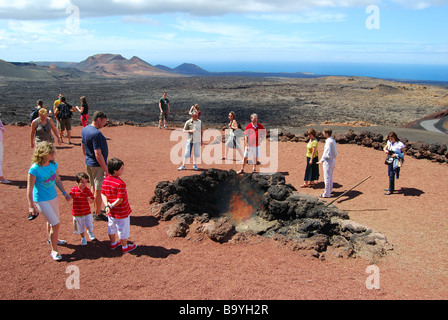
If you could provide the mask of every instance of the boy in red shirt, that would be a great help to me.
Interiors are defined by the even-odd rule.
[[[132,211],[129,204],[126,188],[126,183],[119,177],[123,174],[124,168],[124,162],[116,158],[114,158],[109,160],[107,165],[108,167],[109,176],[104,179],[101,192],[103,202],[106,208],[106,213],[108,216],[108,232],[111,243],[109,247],[113,250],[121,245],[123,253],[126,253],[136,249],[137,245],[133,244],[128,245],[127,241],[129,237],[130,229],[130,214]],[[117,233],[119,238],[119,242],[117,238]]]
[[[89,182],[89,176],[85,173],[81,172],[76,175],[76,181],[78,185],[72,188],[70,192],[70,195],[73,200],[72,214],[73,216],[74,234],[81,234],[81,245],[87,245],[87,241],[85,236],[85,232],[86,228],[91,241],[95,239],[93,232],[93,221],[89,203],[93,203],[94,199],[94,196],[90,189],[86,186]]]

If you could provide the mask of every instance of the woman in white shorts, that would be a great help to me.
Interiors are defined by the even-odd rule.
[[[229,136],[225,144],[226,148],[226,152],[225,157],[223,160],[228,159],[228,154],[230,149],[236,149],[239,153],[242,159],[244,158],[243,149],[241,146],[240,141],[240,137],[243,133],[238,124],[238,123],[235,118],[235,112],[231,111],[228,116],[230,121],[227,127],[228,127],[229,131]],[[233,161],[233,156],[232,159]]]
[[[32,220],[40,213],[47,219],[47,231],[49,234],[49,238],[48,242],[51,246],[51,256],[55,261],[63,259],[58,252],[58,245],[65,244],[65,240],[58,240],[59,226],[59,208],[56,187],[61,191],[67,201],[70,201],[70,195],[65,192],[64,188],[59,176],[57,163],[54,160],[55,152],[55,148],[52,143],[44,141],[36,145],[32,159],[33,163],[28,172],[27,195],[29,207],[29,214],[28,219]]]

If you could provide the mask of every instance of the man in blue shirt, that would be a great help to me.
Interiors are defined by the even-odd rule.
[[[107,115],[101,111],[96,111],[93,115],[93,119],[92,124],[85,127],[82,131],[82,148],[85,159],[86,170],[90,178],[90,182],[92,187],[92,192],[95,196],[94,209],[94,220],[108,220],[101,212],[101,207],[102,203],[101,194],[102,184],[104,179],[108,172],[107,167],[108,147],[106,138],[99,130],[104,127],[107,121]]]

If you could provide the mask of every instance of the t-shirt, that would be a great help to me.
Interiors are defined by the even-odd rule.
[[[117,219],[122,219],[126,218],[130,215],[132,211],[129,204],[127,192],[126,187],[126,183],[118,177],[115,177],[110,175],[104,179],[101,193],[105,195],[109,203],[115,202],[118,198],[122,198],[124,200],[118,205],[113,207],[110,211],[110,216]]]
[[[57,115],[59,111],[57,107],[58,107],[61,102],[60,100],[56,100],[54,103],[54,112],[56,119],[57,120],[58,120],[58,116]]]
[[[168,110],[169,99],[165,98],[161,98],[159,101],[161,105],[162,110],[163,112],[167,112]]]
[[[313,139],[315,140],[310,140],[307,145],[307,152],[306,157],[310,158],[312,157],[313,149],[314,148],[316,148],[315,152],[314,157],[318,157],[318,143],[317,139]]]
[[[73,107],[70,105],[66,103],[61,103],[57,106],[57,110],[59,111],[57,116],[59,120],[70,119],[72,116],[72,111],[71,111]]]
[[[40,166],[34,163],[30,168],[28,173],[32,175],[36,178],[35,184],[33,190],[33,201],[36,202],[51,201],[57,197],[57,192],[55,186],[57,174],[57,170],[58,166],[56,162],[50,162],[49,166]]]
[[[248,146],[250,147],[254,147],[259,146],[260,142],[259,130],[263,130],[265,129],[262,124],[258,123],[254,128],[254,126],[252,122],[247,125],[244,133],[248,138]]]
[[[200,143],[201,141],[201,137],[202,123],[199,119],[195,121],[192,120],[194,119],[191,119],[187,120],[184,126],[184,130],[195,130],[194,133],[189,133],[189,136],[187,141],[190,143]]]
[[[89,111],[89,109],[88,104],[83,104],[80,106],[84,108],[82,113],[80,114],[83,115],[88,115]]]
[[[401,150],[406,147],[405,146],[403,142],[399,141],[396,142],[392,144],[392,143],[389,139],[387,142],[387,146],[389,151],[392,151],[396,153],[401,153]]]
[[[108,148],[107,141],[104,135],[98,129],[91,125],[88,125],[82,129],[82,144],[84,145],[86,154],[85,159],[85,164],[90,167],[101,167],[97,160],[95,154],[95,150],[101,150],[103,156],[106,163],[107,163],[108,152]]]
[[[90,205],[87,198],[96,199],[90,189],[86,187],[81,191],[78,186],[76,186],[71,189],[70,194],[73,200],[72,213],[73,216],[83,216],[91,214]]]
[[[51,128],[50,120],[51,119],[47,118],[46,123],[44,126],[40,120],[41,119],[36,120],[35,139],[36,142],[40,142],[45,141],[54,142],[54,138],[51,132],[52,126]]]
[[[3,133],[5,130],[3,123],[2,123],[0,119],[0,141],[4,140],[3,139]]]

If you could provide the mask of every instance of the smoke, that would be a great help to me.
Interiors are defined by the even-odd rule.
[[[243,221],[250,219],[254,215],[263,208],[265,203],[264,198],[264,193],[258,185],[249,179],[239,176],[228,180],[219,186],[215,194],[219,195],[216,205],[219,214],[230,218],[230,222],[236,226]]]

